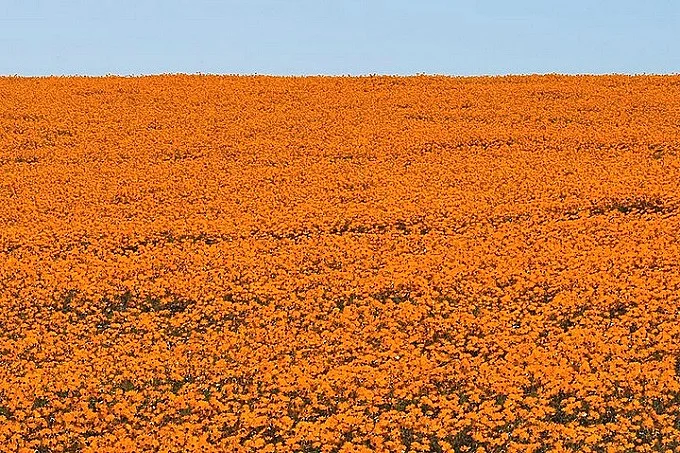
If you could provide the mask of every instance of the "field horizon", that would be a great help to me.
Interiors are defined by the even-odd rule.
[[[66,74],[27,75],[17,74],[0,74],[0,79],[139,79],[161,77],[195,77],[218,78],[259,78],[292,79],[338,78],[342,79],[385,78],[398,78],[402,79],[417,78],[471,79],[525,78],[557,77],[562,78],[583,78],[626,77],[635,78],[680,77],[680,72],[668,73],[625,73],[621,72],[585,73],[540,72],[530,73],[491,73],[469,74],[425,73],[394,74],[384,73],[338,74],[309,73],[297,74],[257,73],[229,73],[179,72],[157,72],[159,73],[101,74],[82,74],[78,73]]]

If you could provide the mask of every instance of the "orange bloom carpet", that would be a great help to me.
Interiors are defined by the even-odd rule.
[[[0,451],[7,452],[466,452],[667,452],[680,447],[680,76],[528,76],[485,78],[418,77],[298,78],[175,75],[134,78],[0,78]]]

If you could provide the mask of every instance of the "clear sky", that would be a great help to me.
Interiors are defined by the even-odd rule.
[[[298,75],[303,74],[414,74],[419,73],[461,75],[523,73],[680,73],[680,0],[449,0],[222,0],[0,0],[0,74],[8,75],[197,73]]]

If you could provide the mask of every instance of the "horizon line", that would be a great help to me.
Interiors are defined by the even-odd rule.
[[[202,72],[161,72],[139,73],[111,73],[97,74],[77,73],[51,74],[0,74],[0,78],[35,79],[60,78],[134,78],[176,76],[234,77],[253,78],[257,77],[270,78],[369,78],[373,77],[392,78],[432,77],[449,78],[492,78],[515,77],[546,77],[550,76],[563,77],[605,77],[609,76],[628,77],[669,77],[680,76],[680,72],[642,72],[636,73],[614,72],[591,73],[585,72],[576,72],[572,73],[564,72],[538,72],[516,73],[493,73],[459,74],[418,72],[414,73],[309,73],[290,74],[262,73],[257,72],[247,73],[228,73]]]

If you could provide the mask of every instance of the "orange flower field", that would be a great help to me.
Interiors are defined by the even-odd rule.
[[[536,452],[680,452],[680,76],[343,77],[170,76],[0,79],[0,452]]]

